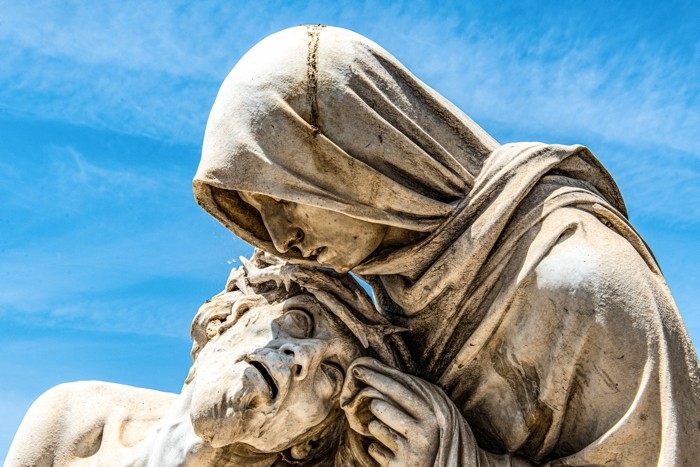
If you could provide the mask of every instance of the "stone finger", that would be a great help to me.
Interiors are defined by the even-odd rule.
[[[410,415],[406,413],[401,409],[386,401],[379,399],[373,399],[369,405],[370,411],[376,418],[379,421],[403,437],[408,437],[408,434],[416,427],[416,420]]]
[[[423,400],[416,395],[413,391],[391,377],[380,373],[365,367],[358,366],[353,369],[353,375],[359,379],[388,397],[397,405],[401,407],[408,413],[412,415],[418,415],[424,410],[420,410],[425,404]]]
[[[394,453],[398,452],[402,445],[405,444],[406,439],[395,431],[377,419],[373,419],[368,425],[369,432],[379,441]]]
[[[382,467],[388,467],[394,458],[394,454],[385,446],[379,443],[372,443],[368,448],[368,454]]]

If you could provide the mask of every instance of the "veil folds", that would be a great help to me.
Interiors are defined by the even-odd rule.
[[[579,146],[557,146],[533,145],[512,148],[501,146],[460,110],[409,72],[401,63],[375,43],[351,31],[333,27],[299,26],[273,34],[256,45],[240,60],[223,83],[209,117],[203,145],[202,158],[193,183],[196,201],[208,212],[244,241],[296,263],[310,263],[293,250],[283,254],[277,253],[257,211],[240,200],[237,191],[253,192],[334,211],[363,220],[428,233],[429,241],[392,256],[392,260],[374,258],[356,270],[361,274],[383,274],[402,271],[391,263],[414,255],[415,247],[444,250],[445,231],[460,232],[480,217],[480,231],[492,239],[503,227],[503,214],[486,209],[500,199],[515,207],[544,174],[557,168],[574,178],[583,178],[619,212],[625,214],[624,203],[613,181],[589,151]],[[443,241],[434,241],[439,230]],[[547,157],[526,157],[536,153]]]
[[[461,111],[414,76],[392,56],[371,41],[350,31],[333,27],[303,26],[284,30],[265,39],[250,50],[233,69],[221,87],[207,124],[201,162],[193,183],[196,201],[206,210],[241,238],[268,251],[272,245],[259,216],[240,201],[235,192],[247,191],[332,210],[360,219],[421,232],[433,230],[452,215],[458,205],[467,197],[485,160],[498,144]]]

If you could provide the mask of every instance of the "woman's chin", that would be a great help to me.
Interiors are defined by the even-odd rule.
[[[335,271],[339,273],[344,274],[348,273],[351,269],[349,266],[331,266]]]
[[[323,266],[330,268],[334,270],[339,273],[344,274],[349,272],[353,268],[357,265],[356,262],[346,260],[348,259],[341,260],[338,255],[334,253],[330,250],[326,250],[324,253],[317,258],[317,262]]]
[[[349,272],[352,268],[352,266],[344,265],[346,264],[341,265],[332,263],[326,263],[319,261],[319,263],[321,266],[333,269],[336,272],[341,274],[345,274]]]

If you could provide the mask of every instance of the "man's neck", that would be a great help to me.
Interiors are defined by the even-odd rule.
[[[248,466],[253,467],[270,467],[278,457],[274,454],[264,454],[247,456],[236,452],[232,447],[214,448],[195,434],[190,418],[191,386],[186,384],[181,394],[175,401],[170,409],[141,443],[134,447],[134,456],[132,461],[126,464],[130,467],[159,467],[163,466],[186,467]]]

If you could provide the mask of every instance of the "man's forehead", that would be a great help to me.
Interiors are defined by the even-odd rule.
[[[257,269],[254,265],[249,265],[254,276],[263,276],[268,281],[258,282],[261,277],[255,277],[255,284],[249,282],[248,277],[252,272],[243,268],[233,270],[227,286],[228,294],[236,294],[243,306],[233,306],[231,312],[232,316],[228,325],[234,325],[244,314],[249,313],[252,308],[271,306],[275,304],[282,304],[285,310],[293,306],[307,308],[315,313],[316,319],[326,322],[336,331],[342,334],[349,333],[356,337],[356,333],[350,329],[342,316],[356,313],[352,310],[362,304],[356,303],[348,303],[339,297],[347,296],[349,291],[346,283],[335,281],[330,277],[321,283],[323,276],[319,277],[300,275],[303,280],[299,282],[297,277],[289,276],[274,267]],[[354,292],[349,295],[356,300],[362,300]],[[319,286],[318,291],[313,284],[310,288],[308,281]],[[338,310],[334,308],[343,308]]]

